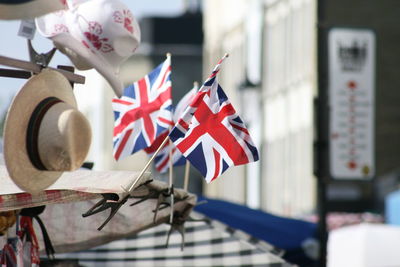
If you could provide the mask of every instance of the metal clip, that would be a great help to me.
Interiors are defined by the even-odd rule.
[[[164,209],[168,207],[171,207],[170,219],[170,223],[172,223],[173,217],[173,208],[175,200],[173,184],[171,187],[160,191],[154,189],[150,189],[148,194],[145,196],[140,197],[136,196],[131,196],[131,198],[139,198],[139,200],[129,205],[132,206],[142,203],[146,200],[156,198],[157,200],[156,208],[152,211],[155,213],[153,218],[153,222],[155,223],[157,218],[158,211]]]
[[[130,204],[130,206],[134,206],[143,202],[149,199],[156,198],[157,198],[159,193],[158,191],[153,189],[149,189],[149,193],[147,195],[143,196],[136,196],[132,195],[131,198],[138,199],[140,199],[139,200]],[[147,181],[142,185],[144,186],[152,182],[153,181],[152,179]]]
[[[33,48],[31,40],[27,40],[29,53],[30,61],[39,65],[43,68],[47,67],[49,63],[54,55],[57,49],[55,47],[46,53],[37,53],[37,51]]]
[[[171,225],[167,235],[166,246],[168,248],[170,236],[172,232],[177,231],[180,233],[181,237],[181,251],[183,251],[185,242],[185,228],[184,226],[185,222],[189,221],[194,222],[204,222],[209,223],[209,221],[207,218],[201,219],[194,219],[193,217],[189,216],[185,220],[186,216],[184,214],[188,213],[185,211],[181,213],[177,212],[173,212],[173,218],[172,223],[168,223]]]
[[[125,204],[129,197],[129,195],[126,196],[119,201],[118,202],[118,197],[116,194],[108,193],[106,194],[102,194],[103,199],[102,199],[96,203],[93,207],[86,212],[86,213],[82,214],[83,217],[87,217],[103,211],[107,209],[111,209],[110,214],[100,227],[96,230],[101,230],[112,218],[117,212],[122,205]]]
[[[173,220],[171,224],[170,222],[170,230],[168,231],[166,243],[166,247],[168,247],[169,243],[170,236],[173,231],[177,231],[180,233],[181,237],[181,251],[183,251],[185,242],[185,229],[184,225],[185,221],[180,214],[176,213],[175,213],[173,217]]]
[[[124,205],[131,196],[129,191],[125,189],[124,188],[124,192],[127,194],[120,200],[118,200],[118,195],[113,193],[108,193],[102,194],[103,199],[102,199],[96,203],[93,207],[89,209],[86,213],[82,214],[83,217],[87,217],[92,215],[103,211],[107,209],[111,209],[110,214],[100,227],[96,230],[102,230],[102,229],[113,217],[118,211],[122,205]],[[152,180],[145,182],[138,186],[141,186],[151,182]],[[135,183],[138,181],[136,179]]]
[[[173,220],[173,216],[174,198],[174,189],[173,184],[172,186],[160,192],[158,196],[158,199],[155,210],[153,211],[154,213],[153,221],[155,224],[158,212],[158,211],[164,209],[168,207],[171,207],[170,217],[170,221],[169,221],[172,225]]]

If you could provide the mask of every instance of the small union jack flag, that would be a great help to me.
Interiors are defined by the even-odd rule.
[[[169,169],[170,165],[170,152],[172,155],[172,165],[175,166],[185,165],[186,161],[181,152],[177,149],[173,143],[166,143],[162,149],[158,153],[154,159],[154,164],[157,171],[161,173],[165,173]],[[176,107],[174,111],[173,118],[177,121],[191,102],[196,94],[198,89],[196,84],[179,102]],[[168,135],[168,131],[159,136],[151,146],[143,150],[149,154],[153,154],[159,147],[163,141]]]
[[[167,142],[163,147],[157,154],[154,159],[154,164],[157,171],[161,173],[165,173],[169,168],[171,163],[175,166],[185,165],[186,160],[178,149],[176,149],[175,145]],[[165,132],[158,136],[153,145],[149,147],[144,149],[145,152],[150,155],[154,154],[155,152],[160,146],[166,137],[168,136],[169,132]],[[170,150],[172,155],[172,161],[170,164]]]
[[[217,75],[224,56],[217,65],[211,75],[201,88],[189,106],[176,124],[169,135],[174,144],[191,163],[205,178],[208,183],[218,177],[231,166],[245,164],[259,160],[258,152],[243,122],[236,112],[223,90],[217,82]]]
[[[125,88],[122,98],[114,98],[112,101],[115,118],[113,141],[113,155],[116,160],[124,158],[140,150],[151,146],[158,136],[169,129],[172,124],[173,126],[172,115],[171,82],[170,78],[171,70],[170,57],[167,55],[167,59],[150,73],[140,80]]]

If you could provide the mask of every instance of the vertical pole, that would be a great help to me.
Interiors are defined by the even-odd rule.
[[[319,219],[318,224],[318,231],[320,246],[318,267],[324,267],[326,266],[327,254],[327,241],[328,237],[326,219],[327,211],[326,207],[327,203],[326,196],[326,183],[323,179],[322,177],[318,177],[318,215]]]
[[[169,141],[169,186],[170,190],[172,190],[173,184],[173,164],[172,155],[173,157],[172,148],[172,142],[170,138]],[[171,203],[170,224],[174,223],[173,222],[174,206],[174,193],[175,192],[171,191]],[[168,131],[171,131],[171,127],[170,130]]]
[[[184,181],[183,188],[186,192],[188,190],[189,180],[190,164],[189,160],[186,160],[185,168]]]
[[[167,142],[169,141],[169,136],[166,136],[164,140],[151,157],[137,177],[135,181],[131,184],[129,188],[127,189],[123,188],[125,189],[123,190],[129,194],[133,191],[137,183],[147,170],[150,165],[153,161],[154,159],[166,143]]]
[[[172,146],[172,142],[173,141],[169,140],[169,187],[171,188],[173,184],[173,161],[172,156],[173,158],[172,148],[171,150]],[[171,132],[171,127],[170,130]]]
[[[169,140],[169,188],[172,188],[173,182],[173,162],[172,155],[173,157],[172,148],[172,142],[173,141]],[[170,60],[170,65],[171,63],[171,55],[170,53],[166,53],[166,58]],[[172,129],[172,128],[170,125],[169,130],[170,133]]]
[[[327,210],[327,205],[326,188],[329,177],[329,115],[328,102],[329,104],[327,81],[328,77],[327,66],[327,59],[328,55],[327,50],[327,44],[325,24],[325,0],[317,0],[317,23],[318,27],[317,34],[317,59],[318,95],[316,112],[317,120],[317,130],[316,157],[315,164],[316,162],[317,190],[317,204],[319,221],[318,222],[318,231],[320,246],[318,267],[325,267],[327,258],[327,241],[328,237],[326,220]]]

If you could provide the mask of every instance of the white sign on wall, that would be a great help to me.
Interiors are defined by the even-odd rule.
[[[329,123],[330,155],[330,176],[335,179],[368,179],[373,177],[375,173],[374,140],[374,112],[375,72],[375,35],[373,31],[362,29],[355,29],[335,28],[330,30],[328,37],[328,64],[329,84],[328,82],[330,113]]]

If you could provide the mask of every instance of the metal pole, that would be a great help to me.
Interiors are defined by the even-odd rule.
[[[327,251],[327,241],[328,237],[326,220],[327,210],[327,205],[326,188],[329,177],[329,115],[328,102],[329,104],[327,82],[328,77],[327,70],[327,45],[324,10],[325,12],[325,0],[317,0],[317,23],[318,27],[317,34],[317,59],[318,95],[316,112],[317,110],[317,130],[316,157],[317,194],[318,200],[317,204],[319,221],[318,222],[318,231],[320,246],[318,267],[326,267]]]
[[[318,232],[320,245],[318,267],[324,267],[326,266],[327,254],[327,241],[328,237],[326,219],[327,212],[326,187],[326,183],[327,182],[323,181],[322,177],[318,177],[318,215],[319,219],[318,224]]]

